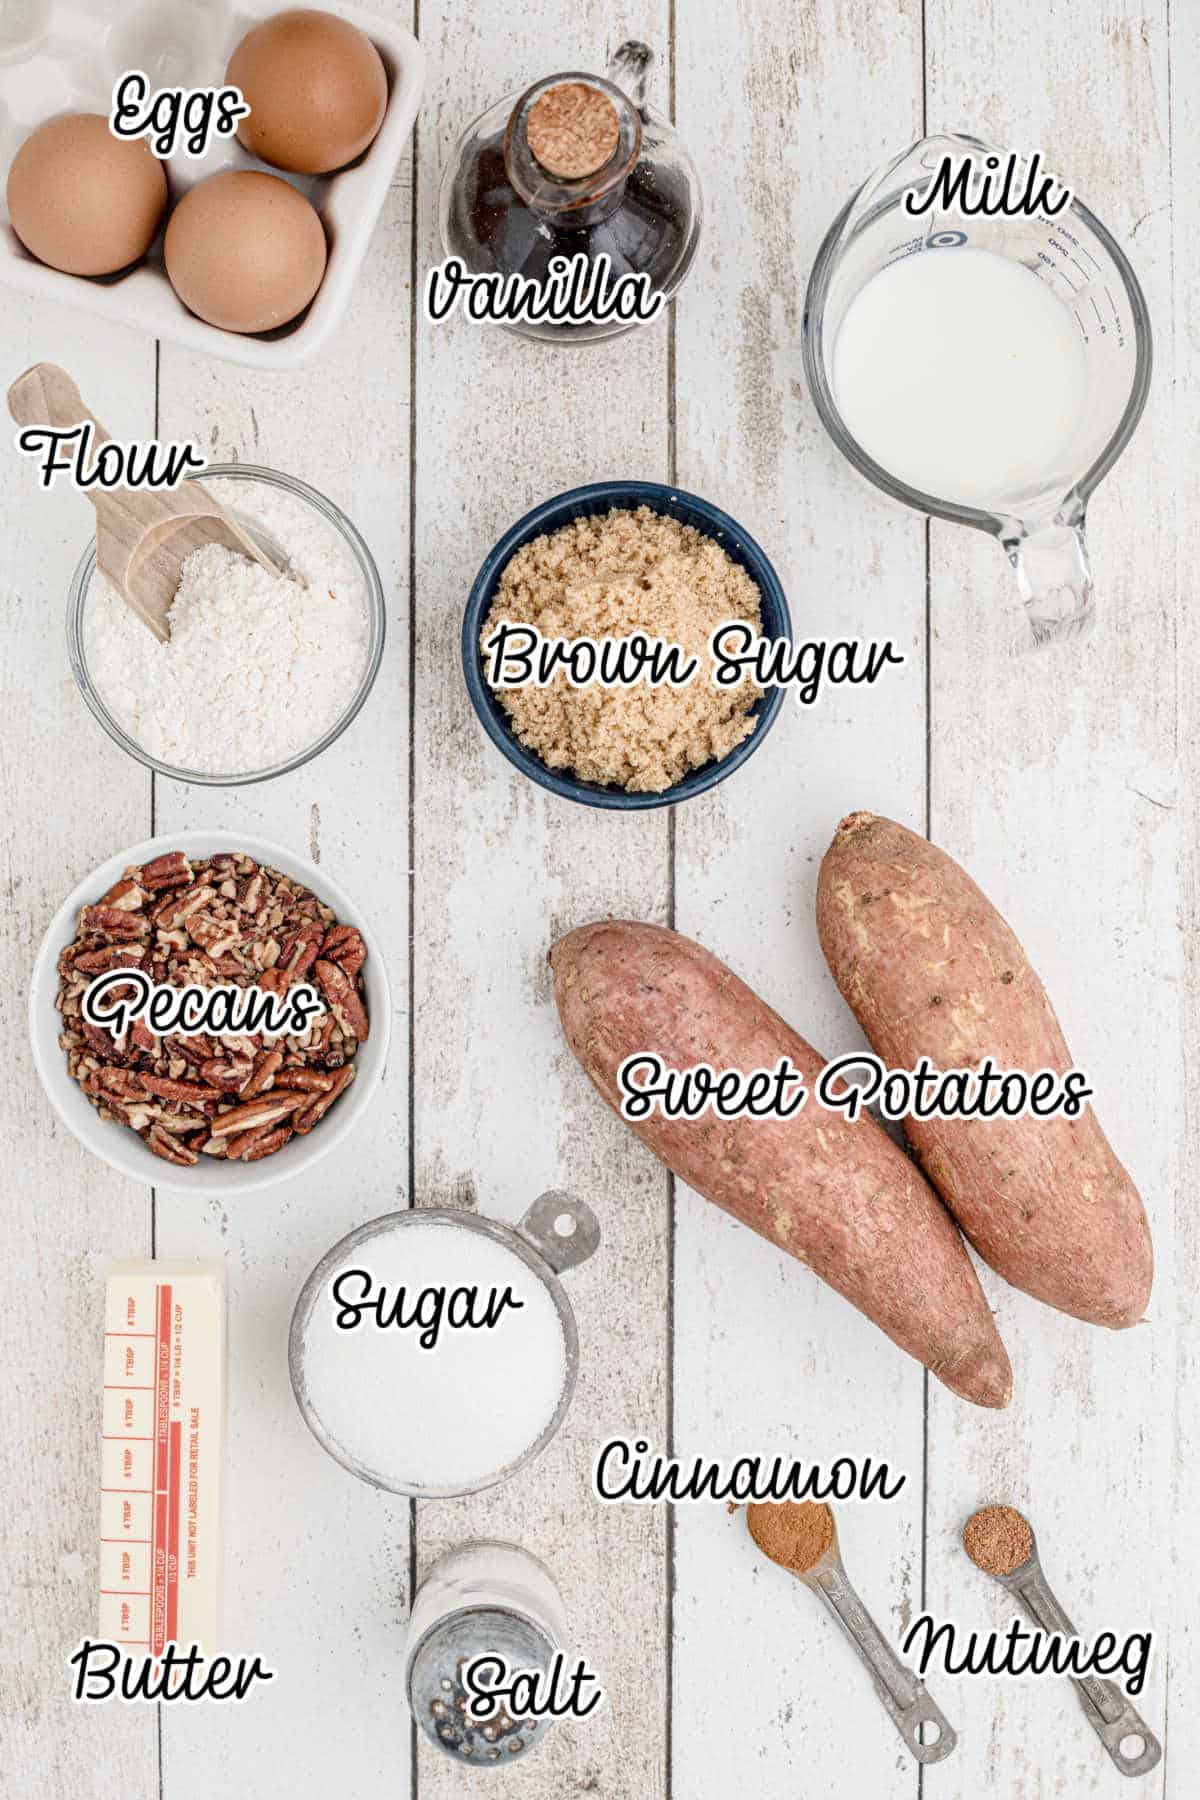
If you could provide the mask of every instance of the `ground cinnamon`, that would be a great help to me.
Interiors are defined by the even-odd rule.
[[[833,1540],[833,1521],[829,1506],[811,1502],[786,1501],[777,1503],[755,1502],[747,1506],[747,1523],[752,1537],[763,1554],[776,1563],[794,1572],[805,1573],[815,1566],[830,1548]]]
[[[964,1548],[977,1566],[993,1576],[1010,1574],[1029,1560],[1033,1550],[1033,1536],[1030,1526],[1019,1512],[1009,1506],[993,1505],[979,1510],[967,1521],[962,1534]]]

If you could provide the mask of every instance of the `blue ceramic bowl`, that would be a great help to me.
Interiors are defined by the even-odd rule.
[[[503,572],[512,556],[524,545],[579,518],[645,505],[657,513],[669,515],[715,539],[755,582],[760,594],[762,636],[770,639],[792,637],[788,604],[775,570],[755,540],[726,513],[702,499],[673,487],[642,481],[614,481],[585,485],[546,501],[514,524],[488,554],[472,586],[463,622],[462,655],[468,692],[484,730],[507,759],[526,776],[560,797],[596,807],[635,810],[674,804],[711,789],[741,766],[763,742],[783,703],[784,689],[769,689],[753,708],[756,730],[724,757],[689,772],[679,783],[661,793],[636,793],[585,781],[566,771],[552,769],[518,741],[498,697],[486,681],[478,642]]]

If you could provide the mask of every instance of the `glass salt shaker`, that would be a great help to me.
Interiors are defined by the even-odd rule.
[[[460,257],[470,273],[546,279],[552,258],[609,258],[611,280],[627,274],[646,274],[653,292],[668,300],[682,283],[694,260],[701,224],[701,192],[695,166],[671,124],[646,104],[645,90],[653,53],[645,44],[630,40],[616,50],[605,77],[575,72],[554,74],[497,103],[466,129],[443,175],[440,196],[441,232],[446,255]],[[573,323],[518,320],[505,327],[529,336],[562,343],[588,342],[632,330],[641,320],[610,320]]]
[[[555,1654],[566,1646],[567,1623],[561,1595],[547,1567],[520,1546],[478,1540],[447,1552],[435,1562],[419,1586],[412,1605],[404,1651],[406,1692],[413,1717],[434,1746],[453,1760],[488,1768],[527,1757],[552,1724],[551,1718],[514,1720],[503,1708],[489,1720],[474,1722],[467,1710],[469,1697],[463,1678],[468,1665],[479,1656],[501,1656],[510,1671],[549,1670]]]

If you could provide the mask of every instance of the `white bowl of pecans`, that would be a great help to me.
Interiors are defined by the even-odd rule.
[[[182,832],[140,843],[108,860],[77,886],[51,922],[35,963],[29,998],[34,1064],[60,1119],[87,1148],[133,1179],[178,1191],[227,1194],[262,1189],[303,1172],[345,1140],[383,1074],[390,1031],[390,991],[382,954],[350,898],[315,865],[280,846],[239,832]],[[82,1002],[88,989],[104,975],[108,992],[90,1008],[99,1015],[121,1001],[164,989],[204,991],[254,989],[285,1004],[289,994],[310,988],[322,1009],[302,1031],[277,1035],[152,1027],[150,1008],[124,1025],[89,1022]],[[112,971],[127,969],[147,978],[137,988],[114,982]]]

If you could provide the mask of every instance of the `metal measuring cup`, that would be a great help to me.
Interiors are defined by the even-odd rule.
[[[307,1278],[296,1302],[289,1335],[288,1362],[293,1391],[303,1419],[326,1451],[347,1470],[378,1488],[415,1497],[450,1498],[481,1492],[508,1479],[543,1451],[558,1430],[570,1406],[578,1374],[579,1344],[574,1312],[558,1275],[588,1260],[600,1243],[600,1226],[589,1206],[566,1193],[550,1190],[536,1199],[516,1227],[457,1208],[414,1208],[380,1217],[353,1230],[331,1247]],[[489,1237],[517,1256],[544,1285],[555,1308],[563,1335],[565,1374],[556,1410],[538,1437],[510,1463],[470,1484],[443,1488],[401,1482],[366,1466],[329,1433],[311,1401],[305,1370],[309,1337],[318,1301],[335,1271],[371,1238],[397,1230],[416,1229],[433,1222],[450,1226]]]
[[[1115,1682],[1093,1675],[1071,1676],[1084,1714],[1120,1773],[1132,1777],[1148,1773],[1161,1761],[1162,1745]],[[1067,1640],[1079,1635],[1050,1587],[1041,1564],[1033,1527],[1025,1520],[1030,1536],[1030,1555],[1011,1572],[994,1574],[993,1578],[1015,1595],[1034,1624],[1045,1633],[1057,1633]],[[1122,1746],[1133,1739],[1142,1745],[1136,1754],[1127,1754]]]
[[[852,1645],[871,1678],[877,1694],[914,1757],[923,1764],[937,1763],[952,1754],[958,1740],[955,1732],[922,1683],[898,1657],[849,1580],[841,1558],[836,1520],[828,1507],[832,1539],[821,1557],[808,1570],[786,1569],[820,1598]]]

